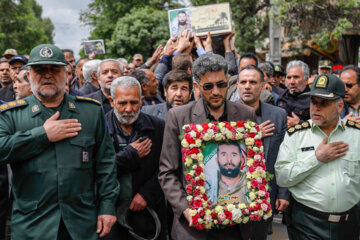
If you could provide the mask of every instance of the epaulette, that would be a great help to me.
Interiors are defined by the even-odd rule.
[[[0,112],[4,112],[8,110],[24,106],[26,106],[29,104],[26,101],[21,99],[22,100],[13,101],[0,105]]]
[[[101,103],[99,101],[88,97],[76,96],[76,100],[83,101],[91,102],[96,103],[96,104],[101,105]]]
[[[346,124],[346,126],[352,127],[353,128],[360,129],[360,124],[350,120],[348,120]]]
[[[311,127],[310,126],[309,122],[305,121],[307,122],[303,122],[302,124],[296,124],[295,126],[288,128],[288,130],[287,131],[289,135],[291,135],[296,132],[300,130],[306,129]]]

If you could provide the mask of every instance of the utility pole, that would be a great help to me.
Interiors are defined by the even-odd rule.
[[[278,5],[274,5],[274,0],[270,0],[271,7],[270,26],[269,34],[270,42],[270,49],[269,60],[274,63],[280,64],[281,66],[281,29],[280,24],[273,20],[278,17],[279,13],[279,7]]]

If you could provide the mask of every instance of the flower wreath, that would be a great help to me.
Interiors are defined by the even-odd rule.
[[[189,212],[195,228],[200,230],[204,229],[219,228],[225,226],[230,226],[251,221],[259,221],[263,218],[265,220],[271,217],[272,213],[268,190],[268,181],[271,179],[272,175],[266,172],[266,168],[261,137],[261,133],[257,124],[250,121],[240,121],[236,122],[217,122],[198,124],[189,124],[183,126],[183,133],[180,137],[182,148],[182,157],[185,167],[184,175],[187,182],[186,189],[189,206]],[[207,142],[231,142],[239,143],[244,142],[247,150],[247,159],[248,171],[246,174],[247,179],[248,197],[251,201],[250,205],[243,203],[237,204],[218,205],[214,206],[211,201],[208,201],[207,192],[205,188],[205,166],[203,162],[204,157],[202,153]]]

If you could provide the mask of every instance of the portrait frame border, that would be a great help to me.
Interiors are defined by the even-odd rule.
[[[184,173],[186,184],[185,188],[189,205],[189,211],[194,227],[199,230],[217,228],[255,221],[266,220],[272,216],[268,183],[272,176],[266,172],[266,168],[264,156],[264,148],[261,139],[261,133],[259,127],[256,123],[249,121],[214,122],[199,124],[192,123],[183,126],[183,132],[180,136],[182,151],[182,160],[185,166]],[[221,143],[235,142],[245,144],[248,170],[246,174],[248,193],[248,198],[251,202],[247,204],[243,203],[237,204],[213,205],[211,201],[208,201],[207,192],[205,188],[205,166],[203,162],[204,158],[203,151],[208,142]]]

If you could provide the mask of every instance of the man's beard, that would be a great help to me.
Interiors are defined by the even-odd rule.
[[[185,26],[186,25],[186,21],[180,22],[181,21],[177,22],[180,24],[178,25]]]
[[[223,165],[225,166],[219,165],[221,175],[231,178],[233,178],[237,177],[240,173],[240,164],[236,165],[236,166],[232,163],[226,163],[228,164]],[[230,165],[234,167],[235,168],[227,168],[229,169],[225,168],[227,166]]]
[[[43,100],[47,101],[51,101],[55,99],[62,94],[64,94],[65,90],[65,77],[64,80],[58,85],[57,85],[55,80],[52,80],[52,81],[56,87],[55,86],[54,92],[51,93],[42,91],[40,90],[42,85],[42,82],[47,82],[50,80],[44,80],[40,81],[40,84],[39,89],[33,81],[30,81],[30,86],[33,93]]]
[[[126,125],[130,125],[134,123],[137,120],[140,113],[140,107],[136,113],[120,113],[114,106],[114,113],[117,119],[120,123],[121,124]],[[127,117],[131,117],[130,120],[127,120]]]

